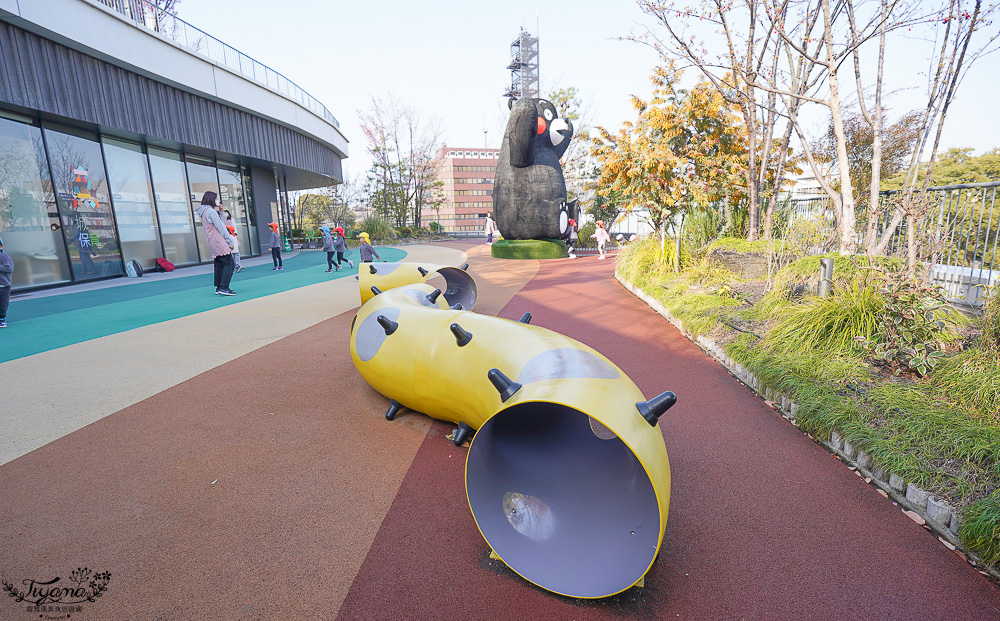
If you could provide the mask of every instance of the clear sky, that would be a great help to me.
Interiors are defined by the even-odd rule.
[[[510,82],[510,46],[522,27],[539,36],[541,88],[544,95],[559,87],[577,87],[589,122],[615,130],[635,116],[629,95],[649,96],[649,73],[659,59],[650,47],[619,39],[657,25],[630,0],[581,0],[560,3],[517,0],[499,2],[380,0],[366,2],[335,0],[181,0],[177,8],[179,17],[285,75],[326,105],[339,121],[350,144],[350,158],[344,164],[349,178],[364,172],[368,163],[357,114],[375,97],[392,96],[440,123],[443,139],[449,146],[499,147],[507,109],[503,93]],[[968,146],[980,153],[1000,145],[1000,122],[998,113],[1000,56],[986,59],[967,78],[946,123],[943,147]],[[903,113],[923,100],[919,72],[924,65],[915,45],[888,56],[887,84],[901,90],[891,104],[893,113]],[[824,122],[818,116],[812,125],[818,132]],[[854,77],[847,65],[841,80]]]

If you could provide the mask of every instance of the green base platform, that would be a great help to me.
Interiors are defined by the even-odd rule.
[[[493,258],[512,259],[553,259],[564,258],[568,256],[566,244],[561,240],[551,239],[529,240],[512,240],[500,239],[491,246]]]

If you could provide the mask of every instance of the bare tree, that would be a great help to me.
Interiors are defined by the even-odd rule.
[[[421,226],[421,209],[430,208],[435,200],[436,166],[433,153],[441,146],[441,132],[435,120],[424,121],[415,110],[390,97],[384,100],[373,97],[370,108],[358,111],[362,128],[373,163],[368,175],[368,199],[381,215],[401,227],[410,224]]]
[[[948,110],[967,71],[976,61],[997,49],[998,33],[989,18],[999,9],[994,5],[983,8],[981,0],[969,3],[958,0],[949,0],[934,23],[943,27],[938,51],[932,58],[932,70],[929,74],[927,102],[919,125],[919,142],[910,159],[901,199],[896,204],[892,219],[871,251],[874,255],[884,253],[900,223],[906,218],[908,273],[914,275],[919,254],[918,223],[922,226],[927,207],[926,193],[929,186]],[[925,167],[921,167],[920,157],[929,146]],[[918,177],[922,168],[926,171],[922,183]],[[974,36],[980,42],[975,48],[971,44]]]

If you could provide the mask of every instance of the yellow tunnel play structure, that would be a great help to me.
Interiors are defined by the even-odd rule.
[[[350,350],[355,365],[368,384],[390,399],[389,420],[403,407],[458,424],[456,445],[474,432],[466,461],[466,492],[476,524],[497,557],[524,578],[554,593],[581,598],[600,598],[618,593],[641,581],[657,556],[666,527],[670,488],[669,464],[664,439],[655,422],[676,400],[670,391],[647,401],[635,384],[612,362],[590,347],[544,328],[530,325],[529,313],[517,322],[450,308],[457,303],[470,310],[475,302],[475,283],[463,269],[402,263],[384,273],[362,264],[359,275],[362,294],[371,293],[352,323]],[[443,276],[452,295],[425,283],[435,270]]]

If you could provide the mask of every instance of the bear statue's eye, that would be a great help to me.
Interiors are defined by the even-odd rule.
[[[544,117],[549,121],[553,120],[554,115],[552,110],[548,109],[545,109],[543,113]]]

